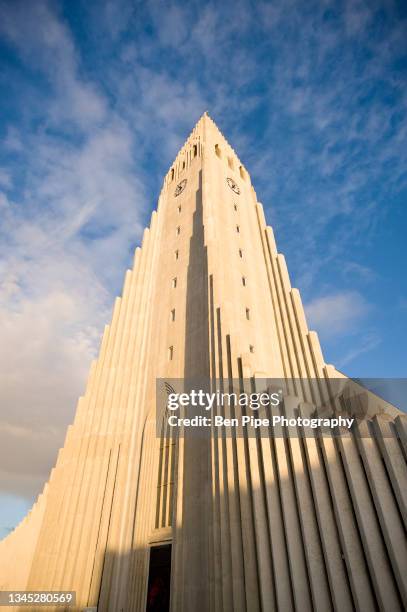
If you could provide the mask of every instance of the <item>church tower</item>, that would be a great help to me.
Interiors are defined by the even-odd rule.
[[[30,513],[0,545],[0,590],[76,591],[76,604],[65,609],[116,612],[167,610],[174,612],[346,611],[401,610],[407,605],[405,520],[407,515],[406,416],[390,405],[366,392],[337,392],[338,384],[347,388],[348,379],[324,361],[316,332],[308,330],[299,291],[291,287],[284,256],[279,253],[246,169],[208,114],[203,114],[167,174],[149,228],[145,230],[141,247],[136,249],[133,269],[126,272],[122,296],[116,299],[111,324],[105,328],[97,361],[92,364],[87,386],[47,484]],[[349,431],[289,428],[287,434],[263,427],[254,432],[209,427],[198,436],[186,429],[173,433],[156,407],[158,381],[205,379],[227,390],[234,384],[259,390],[266,380],[285,380],[287,390],[281,410],[285,416],[312,416],[321,405],[330,417],[363,405],[364,417]]]

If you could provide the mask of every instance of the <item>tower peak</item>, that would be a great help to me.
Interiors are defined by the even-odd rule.
[[[215,133],[223,140],[223,144],[226,144],[233,152],[236,156],[235,152],[221,130],[213,118],[209,114],[209,113],[206,109],[200,117],[188,137],[186,142],[188,142],[193,135],[199,132],[203,141],[207,141],[209,135],[208,131],[204,130],[203,127],[205,125],[210,125],[212,129],[212,134]]]
[[[164,188],[175,179],[179,177],[189,166],[192,159],[203,154],[204,149],[210,150],[211,146],[216,152],[219,157],[223,154],[230,167],[234,166],[240,169],[240,174],[245,173],[242,162],[213,119],[209,115],[206,109],[195,124],[184,143],[179,150],[164,180],[163,187]]]
[[[207,120],[209,120],[220,134],[222,134],[223,139],[224,137],[221,131],[214,120],[213,119],[209,114],[210,113],[206,110],[205,110],[200,117],[194,127],[192,131],[192,133]]]

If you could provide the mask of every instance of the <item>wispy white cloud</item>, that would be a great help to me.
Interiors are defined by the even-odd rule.
[[[343,275],[346,277],[351,277],[363,282],[369,283],[377,279],[377,273],[369,267],[354,261],[346,261],[343,266]]]
[[[262,25],[269,38],[269,52],[274,59],[267,67],[267,97],[273,112],[268,115],[262,143],[254,142],[251,148],[252,167],[264,203],[270,206],[281,245],[291,253],[290,262],[303,289],[309,289],[319,276],[326,274],[333,265],[340,269],[347,250],[374,236],[377,226],[391,208],[380,205],[386,193],[401,193],[406,186],[406,104],[403,79],[395,77],[394,67],[396,58],[401,62],[406,50],[406,43],[399,36],[404,27],[389,5],[385,8],[381,2],[365,3],[311,3],[305,11],[301,3],[293,2],[282,11],[282,3],[257,5],[263,16]],[[387,170],[389,163],[394,168],[389,178]],[[325,238],[329,233],[332,238],[327,245]],[[303,232],[295,231],[300,226],[307,229]]]
[[[370,333],[365,335],[360,339],[359,339],[354,348],[346,352],[344,356],[340,359],[336,366],[340,368],[346,366],[360,356],[371,351],[379,346],[381,342],[380,336],[376,333]]]
[[[31,128],[30,123],[21,130],[11,125],[6,128],[5,151],[18,156],[19,163],[1,170],[0,181],[3,188],[13,189],[13,173],[19,176],[12,197],[1,193],[0,248],[0,326],[2,330],[0,357],[0,490],[26,496],[38,493],[55,459],[57,449],[62,444],[67,424],[71,421],[78,396],[82,393],[91,360],[95,355],[103,326],[109,319],[113,294],[120,290],[120,277],[131,263],[133,250],[140,237],[146,214],[146,205],[142,175],[136,169],[134,157],[134,134],[126,121],[111,108],[97,86],[81,75],[80,59],[67,26],[47,2],[17,3],[10,5],[0,4],[0,30],[28,67],[41,71],[48,79],[51,94],[43,99],[43,117],[34,116],[40,127]]]
[[[17,152],[21,152],[23,148],[22,141],[18,130],[13,126],[7,126],[6,131],[5,137],[3,143],[4,146],[7,151]]]
[[[95,84],[80,77],[77,53],[68,29],[62,20],[57,16],[48,2],[40,1],[32,3],[17,1],[13,3],[0,4],[0,33],[16,47],[24,60],[28,62],[35,60],[35,67],[46,75],[53,94],[48,103],[49,119],[54,122],[68,120],[80,125],[92,125],[103,120],[106,113],[106,104],[104,98],[98,92]]]
[[[348,334],[352,332],[360,319],[367,315],[370,309],[368,304],[362,295],[355,291],[348,291],[324,296],[313,300],[305,305],[305,309],[308,321],[310,326],[321,334],[322,338],[332,338],[341,334]]]
[[[2,168],[0,168],[0,186],[7,188],[10,188],[12,185],[12,181],[10,172]]]

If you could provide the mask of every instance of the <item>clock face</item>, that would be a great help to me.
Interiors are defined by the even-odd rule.
[[[183,179],[177,186],[174,193],[175,197],[176,197],[181,194],[183,190],[184,190],[187,183],[187,179]]]
[[[239,195],[240,193],[240,189],[237,184],[232,178],[228,177],[227,180],[227,182],[229,186],[235,193]]]

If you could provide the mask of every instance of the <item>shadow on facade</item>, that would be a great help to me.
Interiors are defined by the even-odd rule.
[[[380,500],[374,493],[379,475],[367,475],[363,456],[356,452],[360,443],[353,436],[343,440],[332,440],[311,458],[308,442],[302,438],[257,440],[257,453],[245,454],[228,466],[229,480],[221,485],[222,473],[216,473],[213,478],[216,495],[210,494],[204,502],[208,509],[210,526],[191,538],[183,531],[180,550],[184,555],[188,549],[195,549],[195,554],[207,559],[207,567],[200,570],[208,577],[202,589],[207,608],[200,605],[199,610],[249,611],[332,610],[384,610],[390,612],[404,609],[405,569],[402,554],[403,545],[390,540],[386,520],[380,520],[378,512]],[[129,563],[132,579],[124,606],[117,607],[111,583],[104,582],[99,601],[98,611],[141,612],[154,610],[154,600],[147,599],[147,587],[157,575],[150,563],[151,547],[135,550],[124,558],[109,550],[106,554],[107,565]],[[386,504],[393,521],[393,510],[398,513],[396,528],[403,529],[397,490],[392,487],[388,497],[382,494],[381,502]],[[187,595],[181,574],[173,567],[172,588],[176,597]],[[240,441],[231,438],[217,441],[217,446],[224,456]],[[188,606],[176,604],[174,599],[172,610],[189,610]],[[365,481],[359,480],[359,490],[354,490],[354,479],[363,475]],[[353,453],[351,474],[344,465]],[[303,453],[303,470],[298,463],[298,453]],[[159,570],[158,579],[165,579]],[[260,481],[253,482],[256,473]]]

